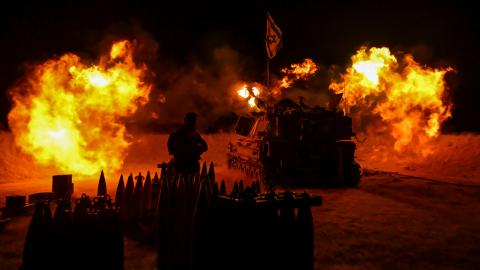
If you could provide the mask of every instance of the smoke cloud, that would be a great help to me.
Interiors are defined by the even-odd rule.
[[[227,46],[212,49],[209,53],[211,59],[206,62],[193,60],[185,65],[175,64],[170,63],[161,65],[155,75],[154,88],[150,96],[150,101],[147,105],[140,109],[130,126],[148,131],[168,131],[182,123],[184,115],[190,111],[195,112],[199,115],[198,124],[200,131],[215,131],[227,128],[235,119],[235,114],[246,112],[245,106],[237,96],[235,89],[241,85],[245,66],[239,53]]]

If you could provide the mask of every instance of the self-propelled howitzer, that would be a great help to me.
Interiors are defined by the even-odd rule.
[[[272,106],[265,105],[264,110],[239,117],[235,127],[235,139],[228,144],[228,166],[241,170],[249,177],[262,179],[266,185],[276,185],[292,187],[297,186],[357,186],[360,181],[360,167],[354,157],[356,146],[352,139],[355,135],[352,129],[352,119],[340,111],[326,109],[318,106],[311,108],[302,102],[298,104],[290,99],[283,99]]]

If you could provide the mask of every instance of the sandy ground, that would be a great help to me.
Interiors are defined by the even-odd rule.
[[[361,186],[355,189],[310,190],[310,192],[322,195],[324,199],[324,205],[313,209],[315,228],[315,269],[478,269],[480,261],[480,217],[477,213],[480,208],[480,187],[466,187],[383,173],[379,174],[364,176]],[[4,231],[0,232],[0,269],[18,269],[21,259],[24,238],[29,220],[29,215],[14,220]],[[125,261],[126,269],[153,269],[155,258],[154,248],[126,236]]]
[[[480,135],[476,134],[467,133],[463,134],[457,134],[441,135],[426,145],[433,153],[425,157],[419,154],[421,148],[415,153],[388,151],[387,148],[381,137],[367,137],[363,142],[357,142],[357,146],[356,159],[363,167],[372,170],[378,170],[396,172],[407,175],[429,178],[452,183],[471,184],[480,184]]]
[[[361,152],[359,159],[367,169],[358,188],[344,189],[308,190],[324,197],[324,205],[313,209],[315,228],[315,269],[477,269],[480,264],[480,193],[480,183],[477,172],[477,148],[468,151],[468,147],[480,140],[473,135],[451,138],[445,137],[441,143],[447,150],[433,158],[413,163],[383,164],[374,158],[368,159],[368,151]],[[121,173],[154,171],[156,162],[169,159],[163,147],[167,136],[147,135],[133,145],[127,157],[125,166]],[[0,183],[0,200],[6,194],[26,194],[50,190],[50,168],[39,168],[22,171],[23,181],[8,173],[13,168],[1,168],[0,177],[10,177]],[[30,217],[24,216],[13,220],[0,234],[0,269],[19,269],[24,238]],[[155,249],[130,237],[126,237],[125,264],[127,269],[153,269],[155,258]],[[228,171],[222,158],[229,134],[205,136],[211,148],[205,159],[215,161],[218,178],[224,178],[230,183],[241,176]],[[76,193],[85,192],[95,194],[97,177],[74,177]],[[118,175],[106,175],[109,192],[114,193]],[[21,164],[26,160],[13,152],[3,154],[17,158],[15,164]],[[385,169],[400,173],[384,173]],[[159,147],[151,147],[153,141]],[[463,173],[455,177],[455,171]],[[416,176],[404,176],[409,173]],[[428,170],[435,171],[429,175]]]

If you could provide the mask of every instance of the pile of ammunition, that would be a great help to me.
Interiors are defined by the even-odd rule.
[[[205,164],[197,175],[184,176],[166,172],[162,173],[159,196],[157,207],[158,227],[158,269],[313,269],[313,220],[310,206],[322,205],[322,197],[313,196],[305,192],[297,195],[289,190],[278,194],[272,190],[262,193],[259,181],[252,182],[250,186],[245,186],[244,181],[235,182],[231,193],[227,194],[224,180],[219,185],[215,180],[213,163],[208,171]]]
[[[85,194],[76,200],[74,209],[70,198],[58,198],[53,217],[51,199],[38,200],[26,238],[22,269],[88,269],[92,267],[102,269],[123,269],[124,251],[124,230],[139,230],[139,224],[147,224],[156,237],[157,253],[157,269],[313,269],[313,222],[311,206],[321,205],[323,198],[306,193],[296,194],[288,190],[278,193],[272,190],[263,192],[259,180],[245,186],[244,181],[235,182],[231,192],[227,194],[226,181],[216,182],[213,162],[208,168],[205,162],[201,170],[193,175],[176,174],[171,165],[162,164],[160,178],[156,172],[152,180],[149,171],[144,178],[140,172],[135,178],[130,173],[125,184],[122,174],[119,181],[114,201],[108,196],[104,174],[100,175],[97,196],[91,199]]]
[[[84,193],[76,202],[76,206],[72,209],[70,200],[58,199],[54,215],[52,216],[52,206],[50,201],[44,200],[37,202],[27,234],[24,247],[22,269],[93,269],[123,269],[123,235],[118,210],[113,206],[109,196],[98,196],[91,199]]]

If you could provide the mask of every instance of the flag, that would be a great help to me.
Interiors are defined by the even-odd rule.
[[[281,48],[282,44],[281,37],[282,39],[282,33],[280,29],[275,23],[269,13],[267,13],[267,21],[266,38],[265,43],[266,41],[266,48],[268,57],[271,59],[276,55],[280,48]]]

